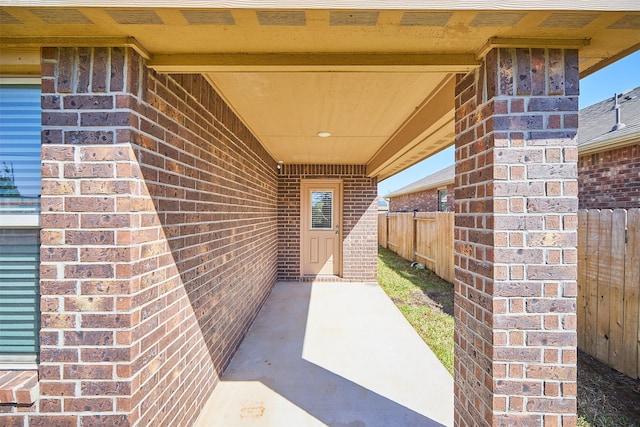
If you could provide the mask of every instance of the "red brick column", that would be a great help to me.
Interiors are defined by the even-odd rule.
[[[455,396],[456,426],[511,425],[545,426],[576,425],[576,326],[577,160],[576,136],[578,117],[578,54],[576,50],[548,49],[492,49],[486,56],[480,69],[458,78],[456,89],[456,208],[455,351]]]
[[[42,78],[43,135],[42,160],[41,306],[42,318],[40,364],[40,415],[31,418],[30,423],[38,423],[38,418],[61,425],[76,425],[78,418],[83,425],[127,425],[136,421],[128,415],[132,409],[131,397],[139,383],[139,377],[134,379],[131,363],[141,348],[135,344],[134,330],[141,320],[141,312],[132,302],[132,296],[139,291],[141,270],[156,268],[139,264],[141,240],[134,230],[141,226],[142,215],[137,211],[150,210],[138,202],[142,191],[135,153],[129,143],[132,128],[138,128],[138,119],[131,110],[122,107],[130,94],[139,92],[139,76],[131,72],[136,56],[126,49],[116,48],[43,49]]]
[[[131,48],[61,48],[42,50],[43,163],[42,196],[40,401],[36,412],[27,416],[27,425],[94,426],[158,425],[177,426],[192,425],[277,278],[277,164],[201,75],[160,75],[145,67],[144,60]]]

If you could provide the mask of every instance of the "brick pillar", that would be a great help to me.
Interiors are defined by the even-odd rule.
[[[130,99],[140,91],[140,59],[134,52],[123,48],[50,48],[42,52],[42,103],[43,113],[41,251],[41,305],[42,317],[40,367],[40,412],[47,421],[59,425],[127,425],[136,422],[133,397],[142,380],[133,362],[138,357],[141,316],[139,292],[141,274],[158,266],[140,262],[140,244],[158,234],[158,227],[141,228],[141,219],[153,225],[141,212],[149,209],[141,195],[144,188],[135,155],[130,142],[139,120],[129,108]]]
[[[578,54],[576,50],[506,48],[489,50],[480,69],[459,77],[456,85],[455,308],[455,423],[459,426],[492,425],[560,426],[576,424],[576,327],[577,159],[576,134],[578,122]]]

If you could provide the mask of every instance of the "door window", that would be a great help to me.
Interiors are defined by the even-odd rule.
[[[311,191],[311,229],[318,230],[333,229],[333,191]]]

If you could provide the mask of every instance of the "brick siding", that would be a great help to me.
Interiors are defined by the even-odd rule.
[[[640,144],[628,146],[580,156],[578,164],[579,178],[579,209],[598,209],[636,208],[640,207]]]
[[[343,183],[343,270],[342,281],[376,281],[377,261],[377,180],[366,176],[366,165],[291,165],[283,164],[279,177],[278,210],[278,238],[279,280],[301,280],[300,253],[300,179],[341,179]]]
[[[457,78],[456,92],[455,299],[455,424],[459,426],[495,425],[570,426],[576,423],[576,305],[577,182],[578,54],[576,50],[546,49],[504,49],[489,50],[480,69]]]
[[[405,212],[417,211],[424,212],[438,212],[438,189],[427,189],[429,190],[419,191],[414,193],[406,194],[395,197],[389,199],[389,211],[394,212],[404,211]],[[447,211],[452,212],[454,211],[455,190],[455,184],[446,185],[447,195]]]
[[[31,408],[18,408],[19,414],[3,417],[0,425],[27,425],[191,425],[277,278],[277,181],[275,162],[201,75],[156,75],[133,50],[117,48],[43,49],[43,167],[41,275],[42,313],[39,402]]]

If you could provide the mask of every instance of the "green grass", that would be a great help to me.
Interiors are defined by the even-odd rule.
[[[438,277],[431,270],[421,270],[410,267],[410,262],[398,256],[389,250],[380,248],[378,259],[378,279],[379,283],[405,317],[450,373],[453,375],[454,348],[453,341],[454,328],[453,309],[453,285]]]
[[[411,263],[386,249],[380,248],[378,254],[378,280],[380,285],[449,372],[453,375],[454,346],[453,341],[454,328],[453,309],[454,290],[453,285],[438,277],[432,271],[411,268]],[[611,374],[611,370],[588,356],[579,352],[578,359],[578,418],[577,427],[640,427],[640,421],[633,416],[627,417],[623,412],[630,413],[623,409],[622,400],[633,400],[634,389],[640,390],[640,384],[619,374]],[[623,383],[628,383],[621,396],[616,396],[616,390],[621,388]]]

